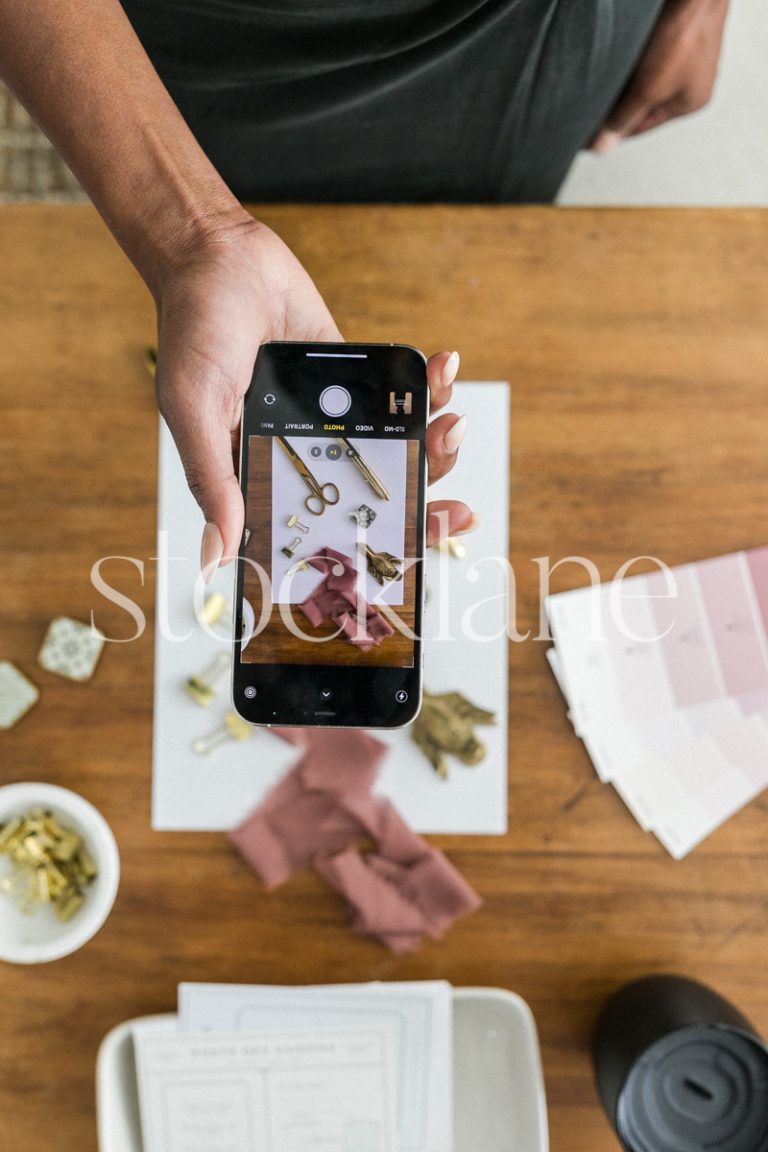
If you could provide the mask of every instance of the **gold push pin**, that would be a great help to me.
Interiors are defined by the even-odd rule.
[[[310,530],[309,526],[304,525],[294,513],[287,519],[287,526],[290,528],[296,528],[306,535]]]
[[[229,653],[221,652],[207,669],[199,676],[190,677],[185,681],[184,688],[188,695],[201,707],[208,707],[216,695],[213,685],[229,664]]]
[[[297,536],[292,540],[290,544],[280,548],[283,555],[290,559],[292,558],[296,550],[302,543],[301,537]]]
[[[230,740],[238,742],[249,740],[253,733],[253,728],[235,712],[226,712],[222,726],[205,736],[195,739],[192,746],[195,753],[199,755],[206,755],[219,745]]]

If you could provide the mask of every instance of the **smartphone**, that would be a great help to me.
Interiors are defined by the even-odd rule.
[[[396,728],[413,721],[421,705],[424,528],[426,480],[425,436],[428,402],[425,356],[405,345],[270,342],[261,347],[243,409],[239,477],[245,506],[245,528],[237,565],[233,686],[234,709],[246,720],[258,725]]]

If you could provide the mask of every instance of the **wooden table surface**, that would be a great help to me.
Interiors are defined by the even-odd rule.
[[[396,958],[376,944],[349,936],[340,898],[309,872],[268,896],[219,834],[154,834],[149,827],[153,636],[107,647],[93,682],[75,685],[38,669],[35,659],[49,619],[62,613],[87,620],[92,607],[110,636],[129,636],[134,628],[126,613],[97,596],[90,583],[91,565],[105,554],[143,559],[146,583],[126,561],[113,560],[104,575],[153,613],[157,419],[142,350],[154,335],[153,308],[139,280],[90,207],[22,207],[0,211],[0,315],[2,599],[0,657],[12,660],[41,687],[36,709],[0,739],[2,781],[41,779],[76,789],[99,807],[114,828],[122,857],[122,881],[114,911],[99,935],[77,955],[30,969],[0,964],[0,1143],[9,1148],[94,1151],[94,1062],[100,1040],[112,1026],[130,1017],[173,1009],[179,981],[305,982],[445,978],[457,985],[497,985],[521,993],[535,1014],[541,1040],[553,1152],[606,1152],[618,1146],[595,1096],[589,1053],[590,1030],[603,998],[628,978],[671,969],[714,985],[768,1035],[768,859],[764,799],[759,799],[677,864],[637,826],[612,790],[600,784],[569,724],[539,641],[511,645],[509,832],[505,837],[435,837],[485,900],[482,909],[412,957]],[[347,338],[462,350],[464,379],[507,379],[513,384],[512,545],[519,628],[537,627],[539,603],[535,557],[591,556],[606,579],[629,557],[650,553],[672,564],[766,543],[768,479],[768,216],[760,211],[283,207],[260,213],[292,246],[316,279]],[[584,583],[583,572],[566,564],[552,577],[555,590]]]

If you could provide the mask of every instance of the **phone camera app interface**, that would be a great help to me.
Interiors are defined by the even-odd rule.
[[[243,448],[247,451],[246,540],[243,575],[241,659],[245,665],[322,665],[413,668],[415,657],[416,602],[421,583],[418,560],[423,419],[411,391],[376,390],[355,388],[353,382],[329,383],[327,370],[322,385],[311,377],[289,393],[272,386],[275,401],[267,413],[260,404],[247,426]]]

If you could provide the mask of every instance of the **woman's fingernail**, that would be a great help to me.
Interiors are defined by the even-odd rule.
[[[202,538],[200,563],[205,583],[209,584],[219,564],[223,551],[223,541],[219,530],[216,524],[212,522],[206,522]]]
[[[453,351],[445,362],[442,372],[441,381],[444,387],[449,386],[454,380],[458,372],[460,361],[460,357],[458,351]]]
[[[596,153],[604,155],[613,151],[621,141],[622,138],[619,132],[606,129],[600,132],[595,139],[592,145],[592,150]]]
[[[457,452],[466,432],[467,424],[467,416],[461,416],[451,428],[444,434],[443,441],[444,452],[448,455],[452,455]]]
[[[474,531],[482,524],[482,517],[480,514],[473,512],[470,520],[466,526],[462,528],[454,530],[451,534],[453,536],[465,535]]]

